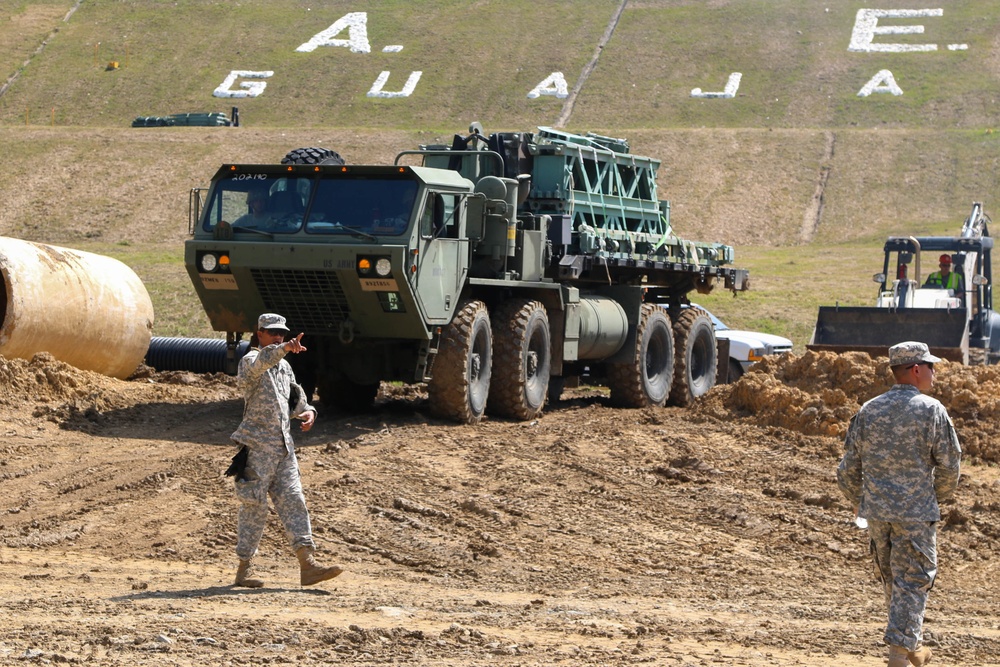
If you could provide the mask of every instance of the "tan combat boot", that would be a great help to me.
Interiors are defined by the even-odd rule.
[[[314,548],[307,546],[299,548],[295,553],[299,561],[301,570],[300,584],[304,586],[311,585],[334,578],[344,571],[340,568],[335,566],[331,567],[323,567],[316,563],[314,559]]]
[[[888,667],[909,667],[908,662],[909,653],[905,647],[899,646],[891,645],[889,651]]]
[[[931,659],[931,648],[924,646],[922,646],[914,651],[908,653],[908,661],[915,667],[921,667],[930,663]]]
[[[260,588],[264,586],[263,580],[254,577],[252,560],[240,560],[234,584],[235,586],[251,588]]]

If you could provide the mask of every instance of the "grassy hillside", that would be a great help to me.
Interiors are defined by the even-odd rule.
[[[135,0],[82,2],[65,22],[71,2],[18,3],[6,1],[0,7],[8,13],[0,63],[14,70],[51,32],[51,37],[0,101],[1,123],[50,122],[55,108],[55,124],[125,126],[134,116],[229,108],[230,100],[211,96],[231,70],[273,71],[262,96],[238,101],[246,122],[255,126],[302,126],[442,128],[476,119],[495,126],[520,127],[555,123],[564,102],[550,95],[528,100],[527,93],[553,72],[562,72],[571,88],[576,86],[621,2],[614,0],[567,0],[539,3],[524,0],[426,1],[377,0],[369,3],[247,0],[237,3]],[[859,8],[912,8],[912,1],[892,0],[872,4],[818,3],[805,0],[745,0],[725,2],[662,0],[629,3],[577,100],[571,120],[583,126],[615,128],[762,127],[880,127],[977,128],[999,127],[1000,56],[995,42],[1000,22],[1000,4],[987,0],[961,0],[947,3],[941,16],[879,19],[882,27],[923,27],[922,34],[876,35],[875,44],[936,45],[934,52],[870,53],[848,51]],[[344,46],[322,46],[307,54],[295,49],[350,12],[365,11],[369,53],[353,53]],[[376,99],[366,96],[381,71],[392,72],[385,90],[399,91],[412,71],[424,73],[410,98]],[[905,95],[858,97],[857,92],[880,70],[889,69]],[[721,91],[733,71],[744,75],[735,100],[692,99],[691,90]],[[947,44],[966,44],[965,50],[947,50]],[[404,46],[400,52],[382,52],[389,45]],[[110,60],[121,64],[118,70],[106,71]],[[347,29],[334,38],[347,39]]]
[[[1000,189],[1000,45],[1000,4],[987,0],[961,0],[943,5],[943,16],[880,19],[881,25],[924,26],[923,34],[877,35],[876,43],[938,44],[938,51],[922,53],[860,53],[847,51],[860,5],[783,0],[627,2],[612,33],[607,32],[622,3],[612,0],[535,3],[507,0],[348,3],[157,1],[0,2],[0,59],[8,84],[0,98],[0,146],[6,159],[0,177],[0,234],[107,253],[133,266],[153,295],[159,335],[207,335],[207,326],[181,265],[189,189],[205,184],[222,161],[274,161],[291,148],[307,145],[331,146],[353,162],[387,162],[400,150],[446,139],[479,119],[489,131],[555,124],[570,102],[546,95],[530,100],[526,93],[552,73],[562,71],[571,90],[582,83],[566,128],[627,137],[635,152],[660,158],[659,197],[671,199],[673,227],[681,237],[736,245],[738,265],[751,268],[753,290],[737,298],[719,293],[700,299],[733,325],[783,333],[804,346],[820,303],[869,303],[886,234],[955,233],[974,199],[985,201],[988,214]],[[366,11],[369,54],[329,45],[304,54],[294,49],[350,12]],[[241,109],[242,128],[130,128],[133,117],[195,111],[228,111],[234,104]],[[262,96],[236,100],[211,96],[231,70],[274,71]],[[411,97],[378,100],[365,96],[380,72],[392,71],[385,90],[399,90],[411,71],[424,72]],[[856,93],[882,69],[890,69],[904,95]],[[733,71],[744,75],[735,99],[691,98],[691,88],[720,92]],[[910,2],[886,0],[877,8],[913,8]],[[403,45],[401,52],[382,52],[387,45]]]

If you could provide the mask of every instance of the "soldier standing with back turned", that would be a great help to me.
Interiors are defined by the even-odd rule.
[[[889,619],[883,640],[890,646],[888,667],[923,666],[930,661],[930,649],[922,644],[922,629],[927,598],[937,573],[936,522],[941,519],[939,504],[953,496],[959,481],[961,450],[955,430],[944,406],[937,400],[922,393],[932,388],[935,364],[941,360],[930,354],[926,343],[903,342],[889,348],[889,362],[896,384],[883,394],[865,403],[852,419],[846,436],[845,451],[837,472],[839,486],[860,517],[866,517],[876,571],[885,588]]]

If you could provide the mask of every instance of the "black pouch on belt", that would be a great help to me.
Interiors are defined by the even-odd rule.
[[[249,450],[246,446],[242,446],[241,448],[233,458],[231,464],[225,472],[225,476],[230,477],[235,476],[237,480],[244,481],[248,481],[245,472],[247,464],[248,454]]]

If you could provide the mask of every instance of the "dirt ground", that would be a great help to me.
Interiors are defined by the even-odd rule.
[[[40,354],[33,360],[0,360],[0,664],[203,665],[335,664],[370,665],[883,665],[881,594],[869,567],[866,541],[835,485],[835,470],[847,421],[861,402],[887,387],[885,361],[809,353],[763,363],[735,384],[715,389],[693,409],[612,410],[600,388],[576,388],[532,423],[488,419],[475,427],[443,423],[428,416],[423,389],[383,386],[374,412],[358,416],[322,411],[315,429],[298,437],[299,455],[321,560],[347,569],[340,578],[312,588],[299,588],[296,564],[273,513],[259,557],[267,587],[256,590],[233,588],[236,503],[224,471],[233,450],[227,442],[243,409],[230,377],[142,371],[126,382],[80,371]],[[994,583],[999,575],[1000,491],[998,428],[1000,369],[940,365],[937,395],[950,409],[966,451],[961,488],[939,531],[940,572],[927,614],[927,636],[938,666],[1000,664],[1000,637]]]

